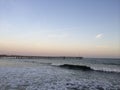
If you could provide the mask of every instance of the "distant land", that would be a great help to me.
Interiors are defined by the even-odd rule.
[[[21,59],[83,59],[83,57],[79,57],[65,56],[31,56],[17,55],[0,55],[0,58],[8,58]]]

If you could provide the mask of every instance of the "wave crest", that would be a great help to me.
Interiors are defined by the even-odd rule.
[[[61,67],[71,69],[84,70],[85,71],[92,70],[90,67],[81,65],[74,65],[68,64],[64,64],[62,65],[58,65]]]
[[[59,65],[59,67],[64,68],[76,70],[90,71],[96,71],[109,72],[113,72],[120,73],[120,70],[108,68],[102,67],[97,67],[84,65],[78,65],[66,64],[62,64],[64,65]]]

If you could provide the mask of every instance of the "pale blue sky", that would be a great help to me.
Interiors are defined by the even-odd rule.
[[[11,54],[42,55],[61,55],[74,56],[95,57],[120,57],[120,5],[120,1],[118,0],[0,0],[0,54],[4,53],[7,54]]]

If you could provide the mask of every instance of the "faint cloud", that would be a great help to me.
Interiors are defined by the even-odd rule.
[[[96,35],[96,37],[97,39],[101,39],[103,36],[103,34],[100,34]]]

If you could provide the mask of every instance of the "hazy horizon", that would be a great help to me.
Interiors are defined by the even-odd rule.
[[[120,58],[120,1],[118,0],[64,0],[0,0],[0,54],[17,55],[28,55],[51,56],[75,56],[102,58]]]

